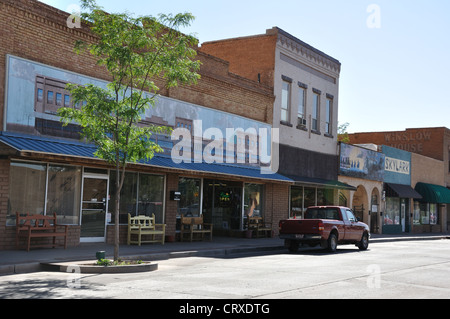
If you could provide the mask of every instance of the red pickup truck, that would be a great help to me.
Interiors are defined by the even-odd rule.
[[[307,208],[303,219],[295,219],[281,220],[279,224],[280,228],[280,238],[285,240],[285,245],[292,252],[296,252],[301,244],[307,244],[311,246],[315,246],[320,244],[323,248],[327,248],[331,252],[335,252],[338,244],[354,244],[361,250],[367,250],[369,243],[370,233],[368,225],[358,221],[351,209],[345,207],[335,206],[319,206]]]

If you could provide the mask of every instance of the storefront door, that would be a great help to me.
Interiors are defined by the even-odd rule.
[[[205,221],[213,224],[215,233],[229,234],[230,231],[238,231],[242,229],[242,200],[243,184],[240,182],[209,180],[205,180],[204,183],[203,208],[203,213]]]
[[[93,174],[95,175],[85,174],[83,180],[83,190],[81,214],[81,242],[104,242],[105,240],[106,221],[108,184],[108,175]]]

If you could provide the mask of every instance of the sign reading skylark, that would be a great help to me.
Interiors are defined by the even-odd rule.
[[[410,173],[410,162],[404,161],[402,160],[389,157],[385,156],[385,170],[388,171],[396,173],[404,174],[409,175]]]

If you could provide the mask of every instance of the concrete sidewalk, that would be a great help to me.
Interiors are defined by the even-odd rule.
[[[197,256],[218,257],[222,257],[234,254],[263,251],[275,251],[284,249],[284,241],[278,238],[267,238],[255,239],[220,237],[214,237],[212,242],[207,241],[199,242],[181,242],[167,243],[164,245],[152,245],[134,246],[120,245],[120,256],[123,258],[131,257],[149,261],[166,260],[164,259]],[[52,249],[36,249],[29,252],[22,250],[0,251],[0,275],[34,272],[41,270],[41,263],[57,263],[74,261],[95,260],[96,251],[106,251],[106,258],[112,259],[114,251],[114,246],[101,243],[95,244],[81,244],[77,247],[65,249],[60,248]],[[390,235],[371,235],[371,243],[408,240],[433,240],[450,239],[450,233],[442,234],[412,234]]]

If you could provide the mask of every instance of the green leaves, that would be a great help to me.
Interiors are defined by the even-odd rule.
[[[61,108],[58,113],[63,123],[67,124],[75,122],[82,126],[84,137],[98,146],[97,156],[119,167],[125,167],[126,163],[152,158],[155,152],[163,151],[160,147],[149,139],[153,133],[171,133],[168,127],[146,126],[140,124],[141,118],[147,109],[154,106],[159,89],[155,81],[163,82],[168,88],[181,84],[195,84],[200,77],[198,73],[200,62],[195,60],[198,40],[191,36],[180,33],[180,28],[188,26],[195,18],[189,13],[170,15],[161,14],[157,17],[148,16],[134,17],[127,13],[107,13],[92,0],[81,0],[82,10],[88,10],[81,16],[91,28],[93,34],[97,37],[97,41],[89,44],[78,40],[75,44],[76,52],[88,51],[97,58],[97,63],[107,69],[111,77],[110,85],[105,89],[89,85],[84,86],[68,85],[74,105],[82,105],[81,108]]]

